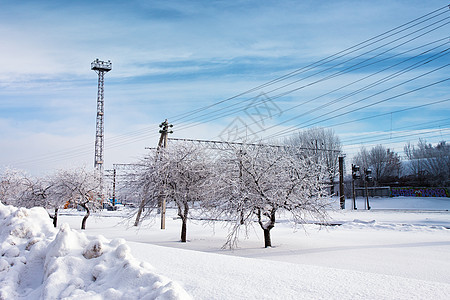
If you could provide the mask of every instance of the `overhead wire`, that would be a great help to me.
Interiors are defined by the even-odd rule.
[[[403,138],[395,142],[395,144],[406,143],[411,142],[409,137],[413,137],[425,140],[428,138],[437,138],[450,135],[450,127],[445,129],[437,129],[432,131],[424,132],[416,132],[396,137],[396,139]],[[357,152],[363,147],[369,146],[373,146],[380,143],[380,142],[388,140],[390,138],[379,138],[363,144],[357,145],[354,144],[350,145],[342,145],[347,155],[351,154],[355,154]],[[401,150],[395,152],[401,153]],[[435,135],[436,132],[439,132],[439,134]],[[444,131],[444,135],[442,135],[442,131]],[[409,139],[402,139],[406,137]],[[355,151],[349,151],[353,149]]]
[[[299,130],[299,126],[306,124],[304,127],[311,126],[343,116],[387,101],[401,97],[444,82],[450,80],[450,78],[446,78],[402,93],[365,105],[361,107],[332,116],[322,120],[314,121],[319,118],[330,114],[335,112],[346,108],[350,106],[361,102],[376,95],[378,95],[388,90],[392,90],[392,89],[422,77],[431,73],[437,71],[446,67],[450,64],[445,65],[420,75],[382,91],[355,101],[343,107],[337,109],[331,112],[325,113],[319,116],[304,122],[297,124],[290,129],[286,130],[286,129],[281,130],[267,138],[272,138],[275,136],[292,132]]]
[[[182,119],[195,113],[203,111],[209,108],[234,99],[241,96],[261,89],[292,77],[309,70],[313,67],[315,68],[328,62],[333,61],[344,56],[369,46],[375,43],[411,28],[417,25],[437,17],[446,13],[447,6],[444,6],[424,15],[396,27],[366,40],[336,53],[325,58],[295,70],[289,73],[251,89],[236,95],[215,103],[180,115],[172,116],[171,119],[174,122],[180,121],[183,115]],[[427,17],[441,10],[445,10],[443,12],[428,18]],[[407,27],[408,25],[425,18],[425,20],[423,20],[414,25]],[[405,28],[393,34],[389,34],[404,27]],[[382,37],[387,36],[374,42],[372,41]],[[370,43],[363,47],[359,47],[368,43]]]
[[[284,81],[297,75],[305,73],[314,69],[372,45],[400,33],[438,17],[446,13],[448,11],[441,11],[448,7],[444,6],[422,16],[394,28],[385,32],[325,58],[301,68],[299,68],[284,75],[236,95],[209,105],[178,115],[171,117],[176,122],[183,120],[191,124],[187,126],[180,126],[179,130],[183,130],[191,127],[193,122],[196,126],[195,118],[187,118],[193,116],[210,108],[215,107],[221,104],[238,98],[242,96],[262,89],[267,87]],[[156,133],[148,133],[153,129],[149,127],[115,136],[106,140],[108,149],[119,147],[131,143],[144,140],[159,135]],[[68,159],[84,155],[92,152],[86,148],[92,145],[88,144],[80,145],[67,149],[50,153],[31,159],[16,161],[19,163],[29,163],[48,160]],[[234,110],[230,113],[236,113],[245,110],[245,107],[240,107],[240,110]],[[432,25],[427,25],[421,29],[414,31],[417,32]],[[246,100],[249,101],[254,100],[255,96]],[[434,23],[442,22],[443,19]],[[275,89],[270,91],[271,92],[280,89]],[[220,108],[218,111],[224,110]]]
[[[405,129],[419,127],[426,125],[435,124],[435,126],[446,126],[450,125],[450,122],[444,123],[439,122],[450,120],[450,118],[446,118],[444,119],[436,120],[428,122],[418,123],[411,125],[399,127],[389,130],[372,132],[368,132],[354,136],[349,139],[341,140],[341,144],[348,144],[355,141],[358,142],[362,142],[367,139],[371,139],[376,138],[383,137],[387,135],[391,138],[397,134],[404,134],[405,132],[414,131],[412,130],[403,130]],[[421,128],[416,130],[422,130],[429,129],[431,128]],[[440,123],[436,125],[435,123]]]
[[[271,100],[278,98],[312,85],[332,78],[347,73],[347,71],[351,71],[351,67],[347,67],[344,71],[340,71],[334,74],[321,79],[315,81],[306,85],[284,92],[275,96],[268,96]],[[237,113],[245,110],[248,106],[244,103],[245,107],[241,107],[227,112],[220,115],[216,116],[210,112],[206,112],[198,117],[203,117],[208,116],[208,118],[201,121],[207,122],[219,119],[228,116],[233,115]],[[179,127],[178,130],[182,130],[194,127],[197,125],[195,124],[191,124],[183,127]],[[362,64],[362,63],[370,60],[379,55],[366,59],[362,62],[360,62],[353,66],[352,67]],[[264,93],[266,96],[270,93],[279,89],[279,87],[270,91]],[[439,28],[450,23],[448,22],[440,25]],[[259,97],[257,96],[253,97],[247,100],[253,100]],[[229,106],[229,107],[241,104],[242,103],[236,103]],[[434,28],[428,31],[428,33],[438,28]],[[439,42],[447,38],[445,38],[438,40]],[[391,48],[391,50],[396,48],[397,47]],[[426,45],[431,44],[430,42]],[[364,67],[369,66],[368,64]],[[418,38],[414,37],[413,39]],[[318,72],[317,74],[322,72]],[[304,79],[300,79],[299,81]]]
[[[391,115],[396,113],[403,112],[410,110],[417,109],[437,104],[441,104],[445,102],[449,102],[450,98],[446,98],[448,99],[445,99],[429,103],[405,108],[399,110],[391,111],[384,113],[373,115],[371,115],[357,119],[349,120],[338,123],[326,126],[325,128],[334,128],[340,126],[358,122],[382,116]]]
[[[258,133],[286,123],[320,109],[336,103],[340,101],[355,95],[370,88],[399,76],[405,72],[411,70],[414,66],[419,64],[419,62],[415,63],[415,64],[393,74],[387,75],[386,77],[350,93],[328,102],[308,111],[277,123],[277,124],[254,133],[256,134]],[[423,54],[428,52],[431,50],[427,50],[413,57],[406,59],[388,67],[374,73],[368,75],[362,78],[328,92],[315,97],[311,99],[283,110],[279,113],[284,113],[293,109],[321,98],[330,94],[337,91],[380,73],[400,64],[418,57]],[[427,57],[421,61],[422,62],[428,63],[431,58]],[[260,122],[270,118],[271,116],[261,118]],[[447,51],[450,49],[445,50],[433,56],[439,56],[436,59],[440,57],[439,54]],[[251,123],[247,124],[247,126],[251,126],[257,123],[256,121]],[[442,45],[440,45],[432,49],[436,49]],[[450,43],[447,42],[443,44]],[[271,97],[270,99],[275,99]],[[418,66],[414,67],[417,68]]]

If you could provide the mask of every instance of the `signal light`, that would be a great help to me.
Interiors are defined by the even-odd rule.
[[[352,163],[352,177],[355,181],[355,179],[359,179],[361,178],[360,171],[360,167],[356,165],[353,165]]]
[[[372,170],[370,169],[365,169],[364,171],[365,175],[365,179],[366,181],[370,181],[374,178],[370,175],[372,174]]]

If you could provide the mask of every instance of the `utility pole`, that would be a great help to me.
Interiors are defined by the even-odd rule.
[[[162,148],[167,148],[167,141],[168,135],[169,133],[173,133],[174,132],[168,129],[174,126],[173,125],[168,123],[167,119],[158,126],[162,129],[158,132],[161,134],[158,145],[158,151]],[[161,208],[161,229],[165,229],[165,224],[166,204],[166,198],[164,197],[163,196],[161,200],[160,198]]]
[[[340,207],[341,209],[345,209],[345,204],[344,185],[344,158],[343,156],[339,156],[339,187],[340,203]]]
[[[173,133],[174,132],[168,129],[174,126],[173,125],[168,123],[167,119],[158,126],[162,129],[159,132],[161,135],[159,140],[157,149],[157,153],[159,152],[161,148],[166,148],[167,146],[167,137],[169,133]],[[166,207],[165,198],[159,200],[161,207],[161,229],[165,229],[165,217]],[[142,199],[142,200],[137,213],[135,221],[134,226],[138,226],[140,219],[141,214],[144,208],[146,198]]]

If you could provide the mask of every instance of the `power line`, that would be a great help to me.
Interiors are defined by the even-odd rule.
[[[438,128],[440,129],[435,129],[427,131],[413,130],[411,130],[415,132],[408,131],[410,132],[406,134],[404,132],[402,133],[397,133],[401,135],[399,135],[390,137],[382,137],[382,134],[381,136],[364,139],[362,140],[366,140],[365,143],[377,142],[387,140],[392,140],[400,138],[418,135],[440,132],[445,131],[443,132],[449,131],[450,133],[450,128]]]
[[[395,113],[404,112],[410,110],[421,108],[437,104],[439,104],[450,101],[450,98],[446,98],[448,99],[445,99],[429,103],[411,107],[406,108],[385,113],[373,115],[353,120],[346,121],[339,123],[334,124],[330,126],[327,126],[327,128],[335,127],[357,122],[370,119]]]
[[[388,81],[393,79],[422,65],[428,64],[431,58],[426,58],[421,61],[413,64],[413,65],[406,68],[393,74],[391,74],[368,85],[332,101],[325,103],[320,106],[303,113],[278,123],[274,125],[259,131],[254,134],[256,134],[261,132],[281,125],[318,110],[329,106],[350,97]],[[394,67],[428,52],[429,50],[415,56],[407,59],[388,67],[369,75],[338,88],[324,94],[322,94],[309,100],[289,108],[281,111],[283,113],[306,104],[337,91],[375,75]],[[437,54],[433,55],[436,59],[441,57],[443,52],[446,52],[450,49],[447,49]],[[248,127],[258,122],[252,122],[254,123],[247,124]],[[269,116],[261,120],[265,120],[271,117]],[[274,99],[273,97],[269,99]],[[448,42],[444,43],[447,44]]]
[[[345,124],[348,124],[372,118],[388,115],[394,113],[398,113],[410,110],[422,108],[426,106],[430,106],[432,105],[439,104],[450,101],[450,98],[442,100],[417,106],[407,108],[386,113],[374,115],[354,120],[351,120],[329,126],[323,128],[330,128]],[[342,141],[342,146],[346,148],[345,152],[347,155],[352,154],[347,151],[350,149],[356,149],[361,146],[357,146],[348,148],[348,141]],[[375,140],[377,142],[384,141],[384,140],[388,141],[392,141],[392,137],[386,137]],[[448,119],[444,119],[440,120],[428,122],[426,124],[434,123],[442,121]],[[404,126],[400,128],[396,130],[410,127],[414,127],[415,125],[410,126]],[[354,139],[358,141],[356,142],[361,142],[362,138],[360,137]],[[440,128],[435,130],[441,133],[444,128]],[[421,131],[420,135],[428,134],[430,133]],[[442,137],[442,134],[438,136],[424,136],[427,137]],[[402,136],[395,136],[396,139],[404,137]],[[413,136],[416,134],[409,134],[406,136]],[[406,140],[396,141],[395,143],[401,142]],[[386,135],[391,133],[390,132],[386,132]],[[415,124],[418,125],[424,125],[422,124]],[[418,132],[418,130],[415,131]]]
[[[274,99],[279,98],[313,85],[324,81],[347,73],[353,71],[357,70],[361,68],[353,68],[380,55],[378,54],[361,62],[349,67],[342,71],[339,71],[333,74],[326,77],[290,90],[282,93],[275,96],[270,96],[270,99]],[[205,112],[193,119],[209,117],[208,121],[216,120],[225,116],[233,115],[234,114],[246,110],[245,103],[244,102],[244,107],[241,107],[217,116],[213,115],[219,111],[235,106],[243,104],[241,103],[235,103],[223,108],[219,109],[214,112]],[[285,85],[281,87],[276,88],[264,93],[268,95],[273,92],[279,90],[292,84],[297,83],[305,79],[324,72],[325,71],[333,69],[333,68],[355,59],[355,57],[352,58],[347,60],[348,61],[341,62],[324,70],[318,72]],[[428,31],[403,43],[403,44],[422,36],[450,23],[448,22],[439,26]],[[196,126],[195,124],[184,127],[178,127],[178,130],[182,130]],[[259,96],[256,96],[251,98],[244,100],[245,102],[253,100]],[[358,57],[371,52],[375,50],[373,49],[358,56]],[[415,33],[428,27],[432,25],[428,25],[428,26],[415,31]],[[376,48],[377,49],[388,44],[393,43],[392,41]],[[400,45],[385,51],[385,53],[398,47]],[[405,37],[414,33],[411,33],[396,40],[396,41]],[[370,66],[372,63],[362,67]],[[437,22],[441,22],[441,20]]]
[[[190,111],[183,114],[172,117],[175,121],[187,120],[192,123],[196,118],[187,118],[206,110],[239,97],[262,89],[284,81],[295,76],[302,74],[346,56],[399,34],[442,15],[448,12],[448,7],[444,6],[433,11],[369,39],[301,68],[295,70],[277,78],[241,93],[213,104]],[[51,160],[53,161],[73,158],[87,155],[91,145],[90,143],[59,151],[43,155],[39,158],[36,158],[18,161],[20,163],[26,163]],[[144,140],[157,136],[157,134],[145,132],[153,130],[149,127],[135,131],[116,136],[106,140],[106,148],[108,149],[120,147],[127,144]],[[416,33],[442,21],[447,18],[444,18],[420,29],[415,31]],[[199,125],[197,124],[188,124],[190,125],[177,128],[178,131]],[[239,110],[233,110],[232,113],[238,112],[246,109],[241,107]],[[400,38],[404,38],[412,34],[412,32]],[[447,22],[439,27],[440,28],[449,23]],[[245,100],[248,101],[253,100],[255,97]],[[392,41],[384,45],[392,44]],[[223,110],[221,108],[214,113]],[[292,92],[296,89],[294,89],[287,92]],[[335,65],[338,66],[343,63]],[[367,65],[361,67],[367,67]]]
[[[421,123],[412,125],[404,126],[397,128],[393,131],[392,130],[388,131],[376,132],[377,133],[372,132],[368,132],[352,138],[351,139],[343,140],[340,142],[343,144],[347,144],[354,141],[359,142],[363,141],[367,139],[372,139],[377,137],[381,137],[387,135],[397,134],[401,134],[405,132],[406,131],[398,131],[400,130],[410,128],[420,127],[424,125],[427,125],[437,123],[444,121],[450,120],[450,118],[445,118],[447,119],[436,120],[434,121]],[[442,123],[438,125],[440,126],[445,126],[450,125],[450,123]],[[419,130],[423,130],[426,128],[419,128],[421,129],[416,129]],[[363,136],[367,136],[370,135],[369,137],[365,137]],[[439,130],[441,129],[436,129]]]
[[[448,12],[448,6],[444,6],[433,11],[396,27],[366,40],[355,45],[338,52],[323,59],[319,60],[304,67],[299,68],[282,76],[236,95],[207,106],[202,107],[192,111],[183,114],[170,117],[170,119],[176,122],[180,121],[185,118],[192,115],[223,103],[237,98],[244,95],[261,89],[287,79],[311,69],[313,67],[320,66],[327,62],[332,61],[343,56],[355,52],[355,49],[360,50],[382,40],[404,31]],[[420,20],[422,20],[415,25],[407,26]],[[433,16],[432,15],[440,11],[443,10],[443,12]],[[379,38],[381,38],[375,42],[371,42]],[[363,47],[359,47],[365,44],[369,44]],[[392,34],[390,33],[401,30]]]
[[[416,92],[423,89],[428,88],[441,83],[448,81],[450,78],[445,78],[447,79],[440,80],[412,90],[393,96],[389,97],[361,107],[348,111],[335,115],[326,119],[321,120],[310,123],[305,126],[312,126],[322,122],[327,121],[349,114],[372,106],[394,99]],[[302,125],[308,122],[310,122],[324,116],[329,115],[329,114],[342,109],[340,108],[335,111],[323,114],[308,121],[297,124],[296,127],[292,128],[289,130],[284,130],[270,136],[264,139],[272,138],[276,135],[289,133],[298,130],[298,126]],[[448,66],[450,64],[446,64],[448,65],[443,66],[421,75],[402,83],[389,88],[389,90],[411,81],[443,68]],[[345,108],[360,102],[364,100],[369,97],[366,97],[365,98],[355,101],[348,105],[343,108]],[[386,90],[374,94],[370,97],[380,94]]]
[[[403,138],[407,137],[416,136],[420,139],[433,138],[442,138],[445,136],[450,136],[450,128],[446,128],[448,129],[440,129],[428,132],[423,132],[407,134],[408,135],[399,136],[396,138]],[[385,138],[383,139],[379,139],[371,141],[371,143],[365,143],[362,145],[343,145],[343,148],[346,148],[345,153],[348,155],[357,153],[355,152],[357,151],[349,152],[348,151],[348,150],[355,149],[359,149],[363,146],[365,146],[369,145],[369,146],[377,144],[382,141],[387,140],[389,140],[389,138]],[[408,142],[411,140],[409,139],[405,139],[397,141],[394,143]],[[438,135],[435,135],[435,133],[442,130],[445,131],[443,136],[442,133],[441,131]],[[396,152],[400,153],[403,151],[397,151]],[[433,134],[431,135],[428,134]],[[347,146],[352,146],[350,147]]]

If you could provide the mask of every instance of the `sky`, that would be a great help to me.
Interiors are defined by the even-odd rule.
[[[105,169],[111,169],[114,163],[134,163],[158,143],[160,123],[166,119],[174,125],[171,137],[195,139],[265,141],[278,142],[310,127],[331,128],[339,136],[349,159],[363,146],[382,144],[402,154],[405,143],[417,144],[419,137],[433,143],[450,138],[448,62],[449,16],[448,1],[288,1],[10,1],[0,0],[0,168],[19,168],[34,174],[48,173],[60,168],[79,166],[93,167],[97,101],[97,74],[89,68],[94,59],[112,62],[112,71],[105,75],[104,155]]]

